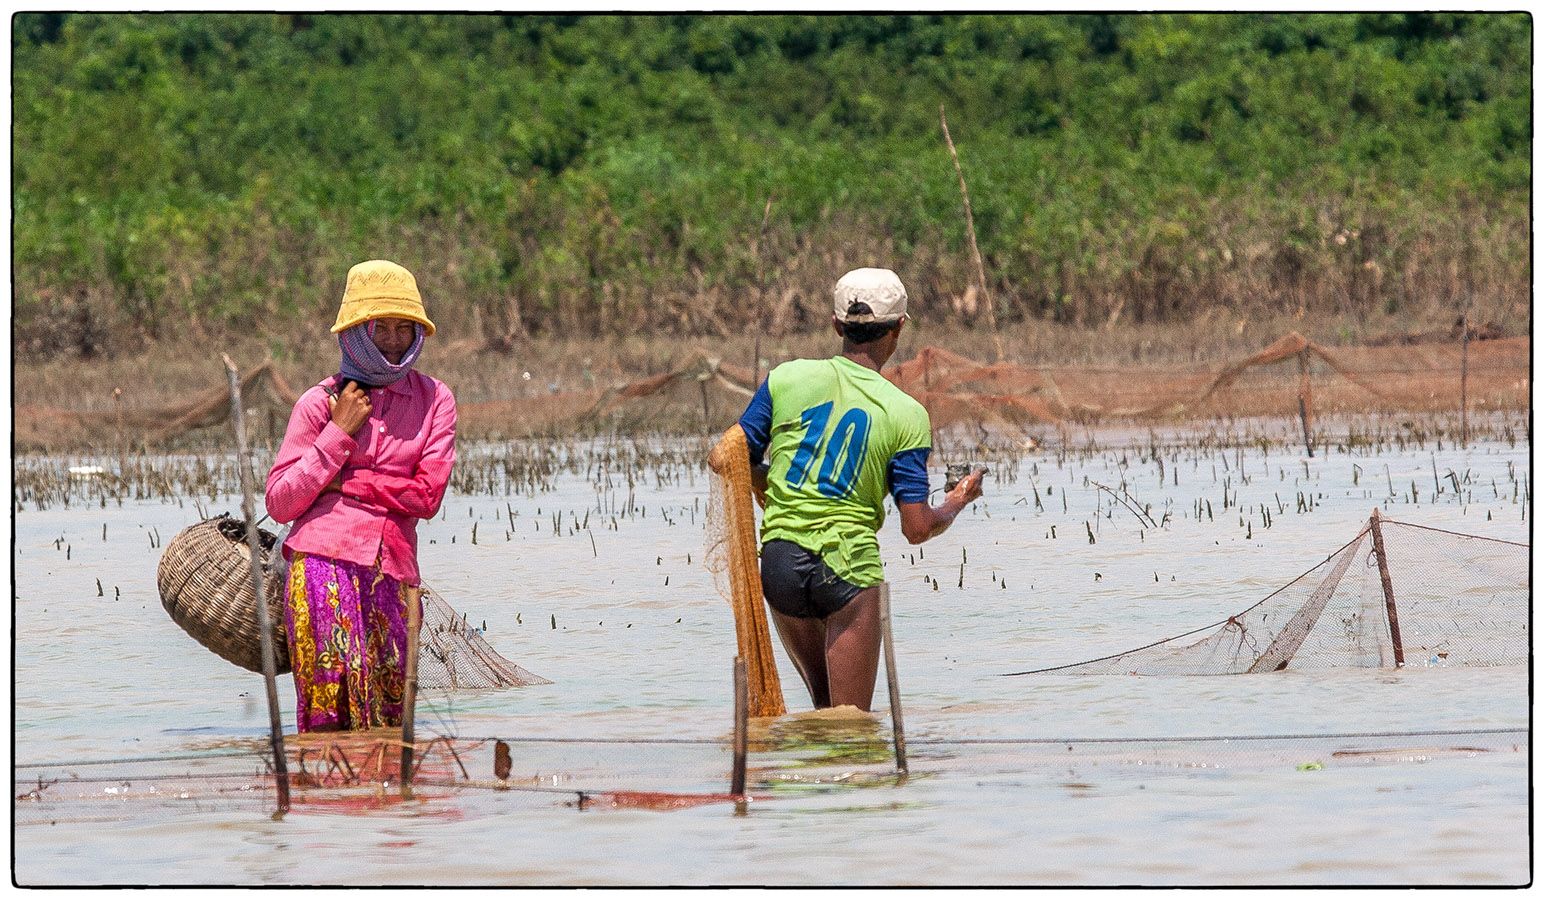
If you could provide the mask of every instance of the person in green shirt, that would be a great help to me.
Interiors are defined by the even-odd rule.
[[[761,563],[762,587],[781,641],[806,685],[816,708],[847,705],[870,709],[880,653],[879,584],[885,580],[876,533],[885,519],[885,494],[893,495],[906,540],[917,545],[945,531],[962,509],[981,495],[981,471],[965,477],[936,508],[928,503],[927,459],[931,449],[931,427],[926,409],[879,373],[895,351],[906,320],[906,292],[898,276],[888,269],[862,268],[845,274],[836,284],[833,327],[843,341],[842,353],[828,359],[796,359],[773,368],[741,417],[758,488],[765,489]]]

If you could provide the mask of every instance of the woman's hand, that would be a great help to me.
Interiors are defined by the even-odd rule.
[[[355,382],[350,380],[339,395],[329,396],[329,406],[332,422],[352,437],[367,420],[371,412],[371,408],[367,393],[359,388]]]

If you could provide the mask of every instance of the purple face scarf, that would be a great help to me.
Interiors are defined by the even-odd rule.
[[[383,355],[372,339],[375,321],[371,320],[348,328],[338,334],[342,358],[340,372],[342,381],[352,380],[363,385],[378,387],[393,384],[406,375],[418,358],[424,342],[425,332],[422,324],[414,323],[414,341],[403,356],[400,364],[392,364]]]

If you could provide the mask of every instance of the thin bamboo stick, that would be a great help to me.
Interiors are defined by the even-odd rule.
[[[404,690],[402,712],[403,745],[401,753],[400,789],[403,799],[410,798],[414,760],[414,728],[418,682],[419,634],[421,624],[421,587],[415,586],[407,589],[408,607],[406,661],[406,679]]]
[[[753,254],[757,261],[756,284],[757,290],[757,305],[755,335],[752,364],[753,377],[751,386],[754,391],[760,383],[761,337],[762,333],[768,327],[765,318],[765,297],[766,289],[764,277],[764,260],[762,248],[770,218],[770,213],[774,198],[769,195],[765,205],[763,218],[753,250]]]
[[[1311,437],[1310,413],[1311,407],[1311,386],[1309,371],[1308,351],[1304,349],[1297,354],[1299,373],[1299,391],[1298,398],[1300,418],[1302,426],[1305,448],[1308,457],[1312,458],[1314,454]]]
[[[273,756],[278,802],[275,818],[281,818],[290,808],[289,783],[276,687],[276,657],[263,582],[260,543],[258,537],[251,479],[249,469],[244,414],[237,368],[228,355],[222,354],[228,379],[238,457],[238,469],[243,497],[243,514],[250,556],[250,569],[254,593],[264,679],[269,712],[271,748]]]
[[[118,447],[118,476],[121,484],[127,477],[127,440],[124,425],[122,402],[123,391],[121,387],[114,387],[113,394],[116,423],[116,439]]]
[[[978,287],[982,294],[988,328],[992,334],[996,353],[996,361],[1001,362],[1004,356],[1003,347],[998,331],[995,315],[995,305],[986,281],[982,259],[978,246],[973,221],[973,214],[967,186],[954,144],[947,125],[944,106],[940,103],[940,120],[943,134],[957,174],[962,195],[966,222],[967,233],[978,280]]]
[[[737,798],[745,796],[748,734],[748,685],[745,661],[737,655],[734,660],[733,672],[734,686],[734,744],[730,794]]]
[[[1462,334],[1461,379],[1460,385],[1461,405],[1461,441],[1463,446],[1467,448],[1469,436],[1467,392],[1469,344],[1470,340],[1469,312],[1472,299],[1472,294],[1467,297],[1461,320]]]
[[[897,676],[891,618],[889,582],[881,582],[879,586],[881,630],[887,679],[887,688],[890,705],[897,770],[903,776],[908,773],[902,708]]]

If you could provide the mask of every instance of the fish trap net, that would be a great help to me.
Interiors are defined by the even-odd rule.
[[[420,637],[418,688],[425,691],[496,689],[553,683],[548,679],[536,675],[499,654],[485,638],[479,629],[469,626],[465,618],[437,593],[426,587],[422,591],[422,622]]]
[[[497,813],[510,803],[587,808],[639,808],[666,811],[725,801],[733,750],[727,739],[519,738],[436,738],[416,740],[410,799],[402,793],[401,736],[376,729],[364,732],[316,733],[286,737],[285,752],[291,810],[296,813],[351,814],[403,805],[416,817],[426,810],[458,818],[478,808],[479,798],[498,798]],[[252,745],[150,757],[25,762],[13,766],[13,805],[18,826],[164,819],[215,812],[265,814],[278,803],[277,776],[265,746]]]
[[[737,801],[846,807],[855,791],[907,789],[908,784],[968,783],[966,803],[1003,791],[1064,781],[1073,790],[1091,788],[1093,780],[1235,772],[1245,774],[1413,764],[1488,765],[1525,770],[1532,742],[1527,727],[1342,733],[1109,737],[1021,737],[919,736],[907,741],[910,770],[905,777],[895,767],[892,745],[878,719],[825,722],[789,718],[755,728],[748,746],[747,797],[727,794],[733,752],[729,737],[635,738],[616,736],[441,738],[418,742],[411,800],[402,797],[399,742],[375,735],[307,736],[286,741],[292,814],[350,815],[379,812],[453,820],[507,815],[512,809],[637,810],[668,812]],[[253,746],[156,757],[20,763],[12,767],[15,827],[157,821],[212,814],[269,815],[277,800],[274,770],[256,742]],[[1028,774],[1037,779],[1029,786],[1017,779]]]
[[[1010,362],[983,363],[937,347],[923,346],[912,357],[889,368],[886,376],[928,408],[935,429],[976,425],[1011,432],[1035,425],[1113,420],[1152,421],[1182,417],[1303,416],[1381,411],[1410,413],[1452,410],[1520,410],[1527,407],[1531,341],[1526,337],[1505,338],[1494,328],[1480,335],[1471,329],[1472,340],[1463,344],[1460,334],[1412,337],[1412,343],[1326,347],[1292,331],[1250,355],[1212,367],[1109,368],[1031,366]]]
[[[1354,538],[1316,566],[1252,606],[1223,621],[1120,653],[1078,663],[1008,674],[1215,675],[1363,667],[1520,665],[1530,659],[1528,545],[1385,519],[1376,513]]]
[[[261,635],[257,627],[256,602],[251,580],[250,554],[242,521],[223,514],[192,525],[169,541],[158,566],[158,587],[164,607],[175,623],[202,645],[228,661],[254,672],[261,672]],[[421,690],[492,689],[550,683],[504,657],[441,596],[424,586],[418,682]],[[280,537],[259,527],[260,564],[264,570],[264,591],[278,674],[290,672],[283,614],[284,571]]]

